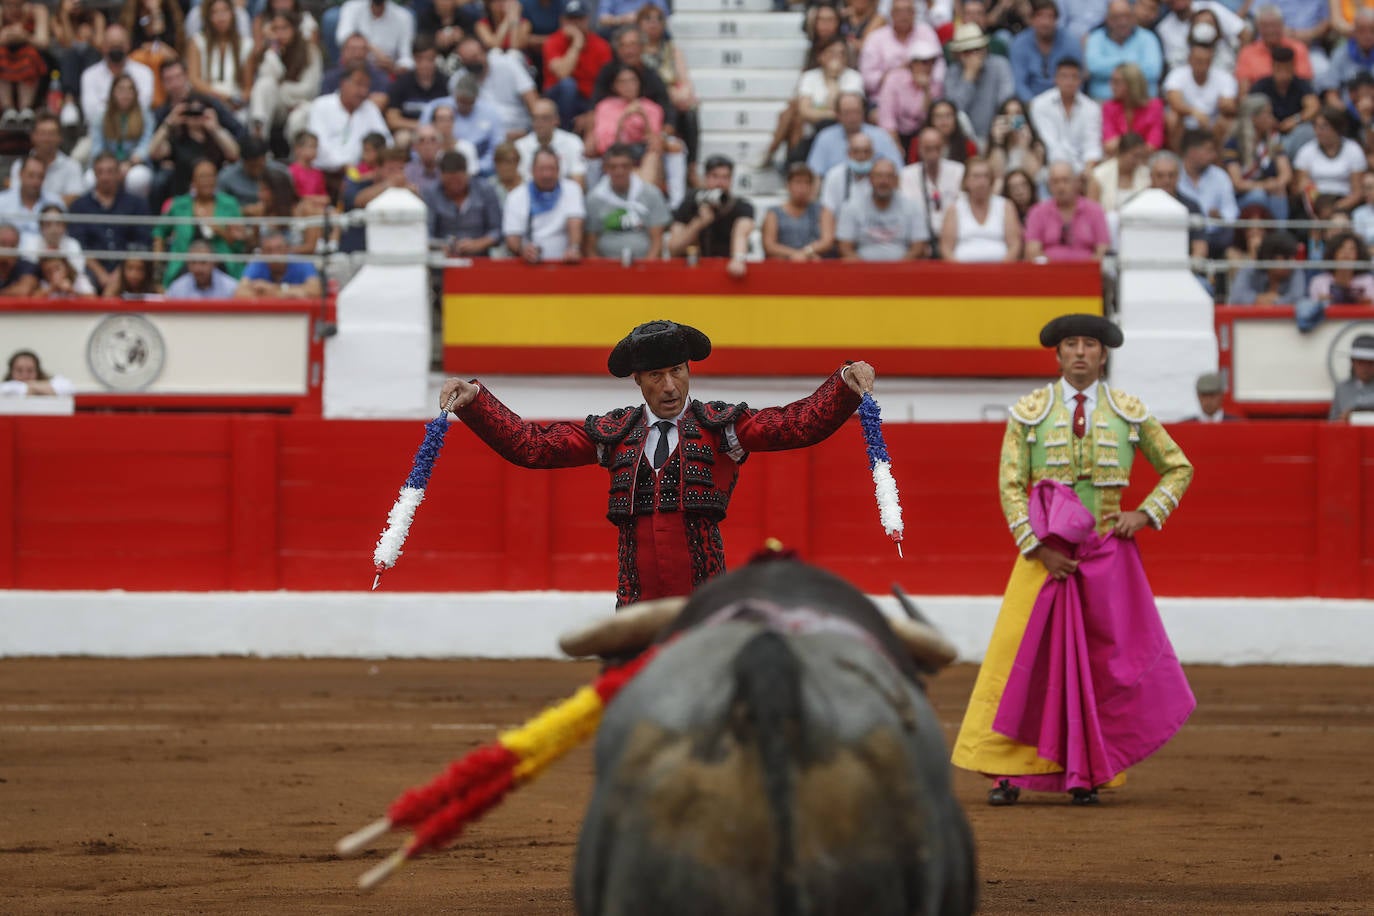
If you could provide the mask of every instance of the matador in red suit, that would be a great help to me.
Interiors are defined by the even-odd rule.
[[[525,422],[475,380],[448,379],[442,389],[439,406],[453,411],[484,442],[509,462],[528,468],[561,468],[597,463],[609,471],[608,519],[619,529],[617,606],[656,598],[688,594],[703,581],[726,571],[720,528],[740,469],[750,452],[801,448],[820,442],[835,432],[858,407],[862,393],[873,389],[874,369],[865,362],[849,363],[833,374],[811,395],[786,406],[754,410],[745,405],[689,400],[690,362],[703,360],[712,352],[709,338],[697,329],[665,320],[639,325],[612,350],[607,365],[613,377],[634,379],[645,403],[589,417],[583,422],[556,422],[544,425]]]

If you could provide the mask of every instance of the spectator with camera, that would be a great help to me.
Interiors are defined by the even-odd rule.
[[[728,157],[710,156],[704,164],[704,186],[686,198],[674,214],[669,243],[670,254],[674,257],[683,257],[696,250],[700,257],[712,258],[729,257],[727,272],[733,277],[743,277],[747,271],[746,262],[750,236],[755,224],[755,213],[751,203],[732,194],[734,163]]]
[[[873,166],[867,190],[853,197],[840,208],[837,221],[836,236],[840,258],[846,261],[894,261],[923,259],[929,254],[930,236],[927,219],[919,203],[898,194],[899,176],[896,164],[888,160],[879,160]]]
[[[761,230],[763,247],[766,257],[796,261],[814,261],[830,255],[835,243],[835,213],[814,200],[816,177],[805,163],[796,162],[789,165],[787,175],[787,199],[781,204],[773,207],[766,213]]]
[[[438,187],[422,195],[429,214],[429,231],[431,247],[440,249],[447,257],[486,257],[489,251],[500,244],[502,231],[502,205],[490,183],[474,179],[469,170],[469,159],[462,153],[451,151],[443,154],[439,161],[440,177]]]
[[[558,261],[573,263],[581,261],[586,210],[582,189],[575,181],[559,178],[560,166],[556,154],[544,148],[535,153],[531,167],[532,180],[517,187],[507,195],[503,211],[502,230],[508,249],[528,264]]]
[[[671,223],[671,214],[663,194],[637,173],[634,152],[627,144],[613,144],[602,156],[603,176],[588,194],[585,250],[588,255],[629,260],[648,259],[655,260],[661,257],[665,228]]]
[[[217,170],[222,164],[236,161],[241,153],[237,134],[242,128],[227,112],[221,115],[222,107],[218,101],[204,97],[192,90],[183,64],[179,61],[167,61],[161,69],[168,101],[157,115],[158,126],[151,139],[148,150],[149,161],[157,164],[149,206],[155,210],[164,199],[186,194],[191,184],[192,167],[199,161],[209,161]]]

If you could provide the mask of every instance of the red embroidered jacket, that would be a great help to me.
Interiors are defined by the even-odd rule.
[[[564,421],[541,425],[522,421],[483,386],[474,401],[456,413],[473,432],[507,461],[528,468],[557,468],[599,463],[610,472],[608,518],[619,531],[617,605],[687,593],[702,581],[725,571],[724,547],[717,523],[724,519],[740,467],[749,452],[783,450],[809,446],[828,438],[857,409],[860,399],[835,373],[811,395],[785,406],[753,410],[743,404],[691,401],[678,423],[679,444],[657,474],[643,455],[648,432],[644,406],[622,408],[578,423]]]

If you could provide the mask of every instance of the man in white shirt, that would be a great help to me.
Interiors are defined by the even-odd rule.
[[[921,204],[926,216],[928,233],[932,244],[937,246],[943,224],[945,211],[955,205],[961,189],[965,168],[961,163],[943,158],[945,142],[943,135],[934,127],[927,126],[917,135],[918,162],[902,168],[900,189],[903,197]]]
[[[146,112],[152,108],[154,89],[154,74],[147,65],[128,59],[130,40],[129,32],[117,21],[108,25],[105,31],[105,51],[102,60],[83,71],[81,77],[81,110],[87,125],[97,125],[103,119],[113,81],[120,75],[127,73],[133,80],[139,102]]]
[[[47,166],[42,190],[43,194],[68,204],[85,192],[85,185],[81,165],[60,150],[61,130],[58,116],[48,111],[39,111],[36,116],[30,135],[31,147],[29,157],[37,158]],[[16,158],[11,168],[10,187],[17,187],[22,159]]]
[[[533,80],[525,66],[523,56],[518,52],[488,51],[474,36],[462,40],[457,47],[457,54],[463,66],[450,77],[449,90],[454,90],[457,82],[465,72],[473,76],[479,84],[478,100],[499,112],[508,139],[514,139],[529,132],[534,104],[539,97]]]
[[[560,165],[560,178],[571,179],[585,187],[586,166],[583,141],[575,134],[558,128],[559,117],[556,105],[550,99],[539,99],[534,104],[532,110],[533,129],[515,141],[515,146],[520,155],[519,171],[522,177],[528,181],[531,176],[531,167],[536,151],[545,147],[552,149],[557,155]]]
[[[341,46],[351,35],[360,34],[368,41],[370,58],[376,66],[393,75],[400,71],[414,69],[412,50],[415,33],[414,15],[409,9],[387,0],[349,0],[341,5],[335,36]]]
[[[868,177],[873,167],[874,149],[872,141],[866,134],[856,133],[849,137],[847,160],[832,167],[822,179],[819,202],[833,213],[837,214],[844,203],[868,188]]]
[[[1234,124],[1239,104],[1237,81],[1231,73],[1213,65],[1214,49],[1210,45],[1195,43],[1190,47],[1187,64],[1170,71],[1162,86],[1167,104],[1166,118],[1171,146],[1176,146],[1183,130],[1200,128],[1211,132],[1218,138],[1228,137]]]
[[[30,155],[22,161],[17,182],[8,190],[0,192],[0,220],[17,228],[21,234],[36,234],[40,231],[38,217],[44,206],[53,205],[65,211],[61,200],[49,196],[43,191],[46,167],[42,161]]]
[[[1032,122],[1046,147],[1047,161],[1062,161],[1070,163],[1079,174],[1091,169],[1102,157],[1102,114],[1098,104],[1081,92],[1082,68],[1077,60],[1065,58],[1058,63],[1055,75],[1055,88],[1042,93],[1032,101],[1029,112]]]
[[[1225,42],[1229,50],[1229,63],[1234,64],[1236,48],[1249,37],[1249,28],[1244,19],[1218,0],[1166,0],[1165,5],[1170,11],[1152,28],[1161,43],[1166,69],[1184,66],[1187,62],[1193,14],[1201,10],[1206,10],[1215,16],[1220,27],[1220,40]],[[1225,61],[1217,61],[1225,65]]]
[[[208,241],[197,237],[189,244],[185,271],[167,286],[165,294],[168,299],[230,299],[235,296],[239,283],[216,266],[212,247]]]
[[[532,164],[532,181],[522,184],[509,192],[504,205],[502,232],[509,250],[528,263],[555,261],[580,262],[586,211],[582,189],[575,181],[560,178],[558,157],[550,150],[541,149],[535,153]]]
[[[381,110],[369,99],[370,79],[366,66],[358,65],[347,71],[341,79],[338,92],[315,99],[309,109],[308,129],[318,138],[318,151],[314,165],[325,172],[336,172],[360,161],[363,137],[374,132],[384,135],[389,145],[392,139]]]

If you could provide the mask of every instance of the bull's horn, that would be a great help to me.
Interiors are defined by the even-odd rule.
[[[957,657],[957,648],[932,626],[905,618],[893,618],[888,621],[895,633],[919,667],[933,673],[951,664]]]
[[[660,630],[675,619],[687,602],[687,597],[670,597],[636,603],[625,607],[612,616],[574,632],[563,635],[558,644],[567,655],[574,657],[583,657],[597,655],[607,656],[635,652],[646,648]]]

